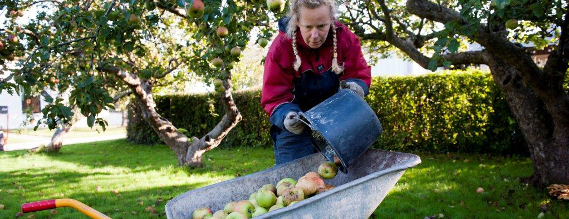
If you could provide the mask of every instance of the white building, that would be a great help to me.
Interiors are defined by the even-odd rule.
[[[46,101],[42,98],[37,98],[25,99],[21,96],[17,94],[11,95],[5,91],[0,92],[0,129],[4,130],[7,129],[33,128],[42,116],[41,109],[47,105]],[[122,112],[113,110],[109,111],[105,111],[101,112],[100,116],[109,122],[109,126],[121,126],[123,121]],[[85,117],[75,124],[75,127],[88,127]],[[29,110],[33,112],[31,117],[29,119],[26,110]],[[6,76],[0,74],[0,78]],[[45,128],[45,125],[40,127]]]

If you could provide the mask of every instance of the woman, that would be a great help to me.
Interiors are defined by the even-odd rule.
[[[262,92],[261,105],[269,115],[272,126],[270,132],[274,145],[274,152],[277,165],[314,153],[314,147],[310,140],[310,131],[299,119],[298,112],[306,111],[336,93],[342,81],[343,87],[354,91],[362,97],[368,93],[371,80],[371,69],[367,64],[362,54],[359,38],[345,26],[337,21],[337,11],[334,0],[291,0],[288,16],[279,20],[279,33],[273,42],[266,57]]]

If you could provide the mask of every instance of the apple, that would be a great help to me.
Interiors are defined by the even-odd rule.
[[[223,210],[219,210],[217,211],[213,214],[213,218],[224,219],[228,216],[227,215]]]
[[[510,20],[506,21],[506,27],[509,29],[516,29],[518,26],[518,21],[514,19],[508,19]]]
[[[250,195],[248,200],[255,200],[257,195],[257,192],[255,192]]]
[[[277,200],[275,204],[276,205],[280,205],[284,206],[283,197],[284,196],[278,196]]]
[[[255,210],[255,206],[249,201],[247,200],[238,201],[234,208],[234,212],[238,212],[244,215],[248,218],[250,218],[252,214]]]
[[[17,43],[19,42],[19,38],[15,35],[10,34],[9,36],[8,34],[8,38],[7,36],[9,42],[13,43]]]
[[[3,50],[4,49],[4,45],[2,41],[0,41],[0,50]]]
[[[17,16],[22,17],[24,15],[22,10],[18,10],[17,12]]]
[[[291,202],[304,200],[305,195],[302,189],[297,187],[293,187],[293,188],[286,189],[283,193],[283,202],[284,206],[286,206],[290,205]]]
[[[254,213],[253,211],[252,217],[256,217],[268,212],[266,208],[260,207],[256,207]]]
[[[211,209],[207,207],[197,208],[193,213],[193,219],[205,219],[203,218],[209,215],[211,217],[213,213]]]
[[[12,54],[7,54],[9,55],[5,55],[5,58],[10,61],[14,61],[15,60],[15,56]]]
[[[231,202],[227,204],[226,204],[223,210],[226,214],[228,214],[234,211],[234,208],[236,204],[236,202]]]
[[[15,17],[19,16],[18,15],[18,12],[14,10],[11,10],[10,12],[10,16]]]
[[[128,23],[133,24],[138,24],[142,21],[141,20],[136,14],[132,14],[129,16]]]
[[[264,191],[259,191],[256,195],[256,200],[258,204],[260,207],[269,208],[275,204],[277,199],[276,195],[271,191],[267,190],[262,190]]]
[[[319,194],[325,192],[334,188],[334,186],[332,185],[325,185],[324,187],[320,188],[316,191],[316,194]]]
[[[218,67],[218,68],[222,66],[224,62],[223,59],[217,57],[212,60],[212,64],[216,67]]]
[[[272,184],[266,184],[262,186],[261,189],[258,190],[261,191],[265,190],[270,191],[274,193],[276,196],[276,187]]]
[[[190,17],[197,18],[202,17],[204,13],[204,3],[200,0],[194,0],[193,4],[192,5],[189,10],[190,16]]]
[[[284,207],[284,205],[274,205],[267,211],[271,212],[269,211],[273,211]]]
[[[277,195],[280,196],[283,194],[286,189],[292,188],[295,186],[289,182],[283,182],[281,183],[277,186]]]
[[[0,204],[0,210],[3,210],[5,207],[3,204]]]
[[[338,170],[338,168],[336,164],[332,162],[324,162],[326,163],[322,163],[318,168],[318,173],[322,178],[326,179],[330,179],[334,178],[337,174]]]
[[[248,217],[243,214],[239,212],[233,212],[229,214],[225,219],[247,219]]]
[[[285,179],[281,179],[277,184],[276,187],[278,187],[281,183],[285,182],[288,182],[292,184],[292,186],[295,186],[296,184],[296,180],[292,178],[283,178]]]
[[[270,10],[273,12],[277,13],[278,12],[282,12],[284,10],[285,2],[284,0],[267,0],[266,2],[269,9]]]
[[[235,47],[231,49],[230,54],[233,56],[239,56],[241,53],[241,49],[239,47]]]
[[[268,42],[268,40],[264,38],[260,38],[258,41],[258,44],[263,48],[265,48],[267,46]]]
[[[226,37],[229,33],[228,29],[224,26],[220,26],[219,28],[218,26],[216,33],[218,37],[222,38]]]
[[[299,201],[294,201],[290,203],[289,206],[297,203]]]
[[[304,176],[299,179],[296,185],[296,187],[302,189],[304,193],[304,195],[309,196],[315,193],[318,189],[323,187],[325,186],[324,182],[317,173],[313,172],[309,172]]]

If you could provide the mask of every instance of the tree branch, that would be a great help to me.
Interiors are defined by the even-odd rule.
[[[384,0],[375,0],[380,6],[383,12],[385,17],[385,21],[384,22],[386,26],[386,35],[388,39],[390,39],[394,37],[394,33],[392,21],[389,9],[386,5]]]
[[[126,91],[122,93],[119,94],[113,98],[113,103],[115,103],[119,101],[121,99],[133,93],[132,89],[131,91]]]
[[[173,71],[177,69],[179,66],[183,64],[183,62],[178,62],[178,59],[171,59],[169,62],[169,69],[165,71],[165,72],[160,75],[154,78],[158,79],[162,78],[169,74]],[[172,64],[172,63],[175,63],[173,67]]]

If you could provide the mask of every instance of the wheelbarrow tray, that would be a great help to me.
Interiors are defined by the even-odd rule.
[[[350,166],[347,174],[340,172],[333,179],[325,180],[325,184],[332,184],[335,188],[306,199],[290,206],[266,213],[256,218],[346,218],[369,218],[407,168],[413,167],[421,162],[420,158],[416,155],[412,154],[369,149],[355,163]],[[247,200],[250,194],[255,192],[264,185],[269,183],[274,185],[283,178],[291,178],[298,179],[310,171],[316,171],[321,163],[326,161],[322,154],[318,153],[305,157],[255,173],[214,184],[186,192],[169,201],[165,207],[167,218],[174,219],[181,219],[192,218],[193,211],[201,207],[209,207],[214,211],[222,209],[227,203],[234,201]]]

